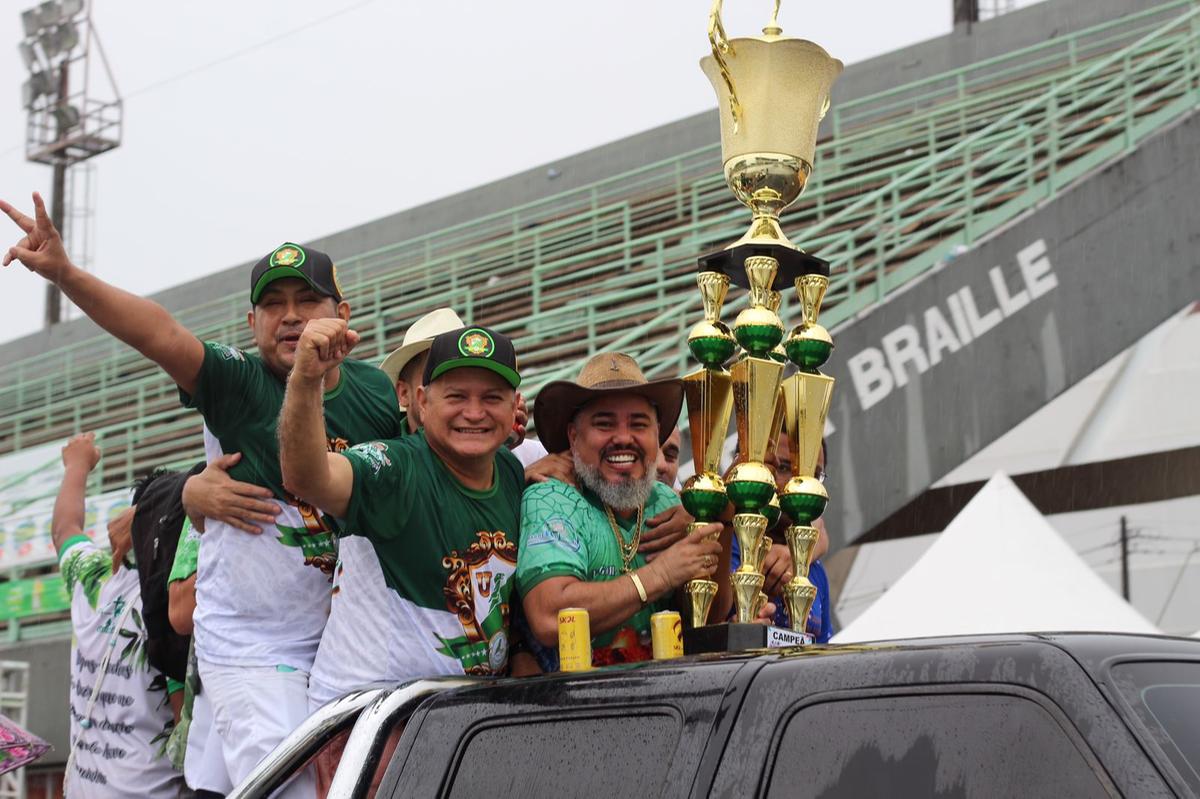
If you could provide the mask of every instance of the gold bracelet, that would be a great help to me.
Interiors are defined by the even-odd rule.
[[[628,575],[632,581],[639,596],[641,602],[644,606],[648,601],[648,596],[645,588],[639,576],[634,572],[629,572]]]

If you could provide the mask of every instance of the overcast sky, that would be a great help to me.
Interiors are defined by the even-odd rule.
[[[307,241],[710,108],[716,101],[696,62],[706,51],[707,0],[610,0],[606,2],[346,0],[207,0],[201,3],[95,0],[92,15],[125,102],[125,134],[121,147],[94,159],[93,271],[114,284],[144,294],[255,258],[285,240]],[[951,0],[876,0],[808,2],[785,0],[779,21],[787,34],[815,40],[847,64],[950,31]],[[0,196],[28,209],[30,191],[41,190],[49,202],[51,168],[26,162],[20,88],[26,72],[17,52],[24,1],[4,0],[0,10]],[[39,278],[14,265],[0,274],[7,305],[0,341],[40,328],[44,288]],[[770,0],[726,0],[725,25],[731,36],[755,34],[769,17]],[[18,231],[9,225],[0,239],[5,248],[16,241]]]

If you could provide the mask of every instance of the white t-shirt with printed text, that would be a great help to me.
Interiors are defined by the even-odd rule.
[[[148,665],[146,649],[146,634],[141,614],[142,605],[137,571],[123,565],[114,576],[111,572],[111,555],[82,535],[66,541],[60,555],[60,569],[71,598],[71,615],[74,637],[71,653],[70,736],[76,757],[66,778],[67,796],[94,799],[123,799],[134,796],[152,799],[176,799],[183,780],[160,751],[174,721],[167,697],[165,676]],[[112,650],[90,717],[86,712],[105,656]]]

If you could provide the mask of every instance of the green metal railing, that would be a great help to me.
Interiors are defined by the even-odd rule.
[[[820,146],[816,172],[804,198],[783,220],[797,242],[835,263],[824,321],[832,327],[940,261],[951,247],[970,243],[1197,105],[1197,4],[1189,1],[1169,4],[1010,55],[846,104],[830,113],[840,134]],[[689,366],[682,340],[700,305],[693,278],[695,256],[737,238],[749,219],[722,183],[715,145],[601,183],[341,261],[338,266],[355,306],[355,326],[366,335],[359,355],[376,358],[393,346],[411,319],[435,305],[451,303],[469,318],[486,319],[516,337],[531,394],[545,381],[574,372],[579,355],[614,346],[637,351],[651,373],[679,372]],[[105,485],[114,484],[153,464],[199,457],[198,420],[176,407],[173,386],[135,353],[107,339],[46,354],[8,369],[20,379],[0,391],[0,452],[100,425],[106,450]],[[199,336],[247,345],[242,293],[179,314]]]
[[[831,112],[826,127],[834,131],[836,141],[821,149],[817,179],[843,171],[842,161],[865,149],[868,156],[879,149],[877,141],[910,146],[924,136],[929,138],[962,135],[969,127],[982,88],[1007,83],[1018,95],[1052,79],[1053,71],[1069,67],[1115,49],[1191,2],[1173,2],[1028,48],[838,105]],[[498,236],[512,236],[513,262],[521,262],[519,232],[548,220],[582,212],[596,213],[611,197],[623,198],[674,186],[673,203],[681,215],[689,204],[688,191],[696,176],[705,177],[708,190],[720,187],[718,144],[578,189],[479,219],[467,220],[429,234],[340,261],[344,283],[355,290],[361,274],[374,268],[403,269],[411,265],[425,267],[436,257],[463,248],[479,248]],[[32,378],[46,374],[59,381],[74,362],[81,364],[129,353],[118,344],[103,339],[64,348],[10,365],[11,389],[0,389],[0,411],[8,410],[7,394],[33,390]],[[244,311],[243,295],[239,292],[180,314],[180,319],[194,329],[224,324]],[[959,118],[959,127],[947,126],[938,116]],[[1004,92],[990,92],[990,102],[1005,102]],[[576,238],[573,247],[587,247],[586,239]],[[913,127],[914,112],[923,124]]]

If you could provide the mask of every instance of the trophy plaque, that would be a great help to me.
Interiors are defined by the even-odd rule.
[[[777,21],[779,2],[761,36],[727,39],[721,20],[722,0],[714,0],[709,20],[710,53],[700,63],[718,96],[724,177],[731,191],[751,211],[751,225],[741,238],[721,250],[700,257],[698,280],[706,315],[690,332],[687,345],[703,368],[684,378],[696,473],[683,487],[682,502],[699,524],[717,520],[730,502],[742,564],[729,578],[734,598],[735,622],[707,624],[716,585],[714,580],[692,580],[686,587],[690,605],[683,643],[687,653],[793,645],[811,642],[803,629],[817,589],[806,577],[818,531],[813,525],[829,499],[815,471],[833,380],[817,371],[832,351],[832,338],[817,321],[829,276],[829,263],[802,251],[783,232],[778,215],[801,195],[813,168],[818,126],[829,105],[830,90],[843,66],[812,41],[784,37]],[[783,511],[792,522],[785,534],[796,573],[782,593],[793,629],[770,627],[755,621],[766,600],[762,562],[770,546],[768,531]],[[774,472],[764,462],[783,426],[793,451],[793,476],[778,493]],[[748,289],[749,300],[730,329],[719,320],[730,284]],[[739,441],[735,462],[721,475],[718,461],[733,409]],[[788,333],[779,315],[785,290],[795,288],[801,307],[801,323]],[[789,361],[800,371],[785,380],[784,371]]]

